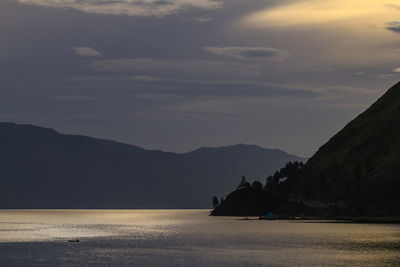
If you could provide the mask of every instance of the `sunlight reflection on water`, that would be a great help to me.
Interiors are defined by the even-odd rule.
[[[101,265],[128,266],[134,264],[144,266],[185,266],[189,265],[200,266],[241,266],[246,265],[293,266],[326,265],[331,266],[342,265],[363,266],[400,265],[400,225],[390,225],[310,222],[244,220],[232,217],[210,217],[207,210],[26,210],[17,211],[5,210],[0,212],[0,266],[53,265]],[[80,243],[68,243],[68,239],[79,239]]]
[[[11,211],[0,211],[0,242],[24,242],[47,241],[62,239],[86,238],[95,237],[116,237],[125,236],[140,238],[148,238],[152,236],[165,235],[172,233],[183,222],[175,216],[183,211],[174,211],[172,217],[170,211],[160,211],[156,212],[147,210],[137,210],[133,211],[121,210],[54,210],[50,211],[42,210],[18,211],[13,210]]]

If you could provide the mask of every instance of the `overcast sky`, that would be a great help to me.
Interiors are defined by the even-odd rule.
[[[303,156],[310,156],[335,133],[372,103],[400,78],[400,4],[398,0],[214,0],[0,0],[0,120],[34,124],[54,128],[60,132],[86,135],[117,140],[150,149],[179,152],[185,152],[203,146],[217,146],[245,143],[280,149]]]

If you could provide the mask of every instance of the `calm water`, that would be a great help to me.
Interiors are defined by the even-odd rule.
[[[245,220],[238,218],[208,216],[209,211],[202,210],[61,210],[39,210],[35,211],[0,211],[0,266],[70,266],[74,265],[95,266],[311,266],[400,266],[400,225],[353,224],[341,223]],[[79,239],[80,243],[69,243],[68,239]]]

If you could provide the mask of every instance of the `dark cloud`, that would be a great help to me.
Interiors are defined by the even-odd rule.
[[[400,33],[400,22],[394,21],[395,22],[391,22],[387,23],[386,29],[391,31],[393,32]]]
[[[205,47],[206,51],[212,54],[229,57],[235,58],[260,59],[283,59],[288,56],[288,52],[278,49],[267,47],[236,47],[230,46],[228,47]]]
[[[156,16],[160,17],[177,13],[189,8],[194,8],[206,10],[211,10],[219,8],[223,5],[220,0],[139,0],[135,1],[129,0],[118,0],[114,1],[106,0],[40,0],[13,0],[23,4],[34,5],[57,8],[68,8],[77,10],[88,13],[136,16]]]
[[[90,96],[74,95],[60,95],[55,97],[57,100],[68,101],[94,101],[98,99],[95,97]]]
[[[157,99],[161,100],[176,99],[183,100],[193,98],[206,97],[219,99],[236,98],[257,98],[268,97],[266,98],[280,97],[314,98],[319,95],[313,91],[300,88],[291,88],[271,85],[267,83],[248,82],[240,81],[215,81],[187,80],[149,76],[91,76],[89,77],[77,77],[70,79],[71,84],[76,84],[76,87],[82,87],[84,83],[87,86],[96,87],[97,89],[110,90],[116,93],[120,91],[134,95],[146,100],[153,100]]]
[[[162,5],[160,6],[165,5],[173,5],[174,3],[170,1],[160,0],[156,1],[153,1],[152,4],[157,5]]]
[[[103,71],[111,73],[124,73],[142,76],[153,76],[156,74],[165,77],[184,79],[216,79],[220,80],[225,78],[262,76],[262,70],[266,67],[254,64],[248,64],[244,62],[233,62],[209,60],[165,59],[139,58],[122,58],[120,59],[112,59],[98,60],[91,63],[90,62],[89,69],[96,71]]]
[[[226,99],[227,98],[249,98],[270,97],[288,96],[304,98],[316,97],[318,95],[310,90],[298,89],[293,89],[282,87],[272,86],[267,84],[263,84],[239,82],[210,82],[204,83],[196,81],[186,81],[182,82],[176,81],[162,81],[149,84],[147,83],[143,85],[138,84],[132,86],[133,90],[137,91],[143,94],[152,95],[167,94],[173,96],[181,96],[187,98],[205,97]]]

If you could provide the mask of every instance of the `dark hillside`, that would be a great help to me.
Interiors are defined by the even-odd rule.
[[[373,215],[400,214],[400,104],[400,83],[398,83],[368,109],[347,125],[324,145],[319,150],[307,163],[303,173],[299,177],[292,197],[303,199],[303,203],[309,200],[319,202],[323,205],[335,205],[347,210],[351,214],[369,214]]]
[[[259,206],[259,202],[266,203],[261,210],[265,212],[272,209],[279,213],[337,216],[358,216],[381,217],[400,216],[400,83],[398,83],[363,113],[347,125],[320,148],[304,167],[286,181],[271,189],[264,189],[264,197],[256,203],[246,205]],[[241,209],[237,203],[248,201],[250,192],[240,199],[238,191],[234,191],[215,211],[215,215],[234,215]],[[274,197],[272,203],[264,199]]]

